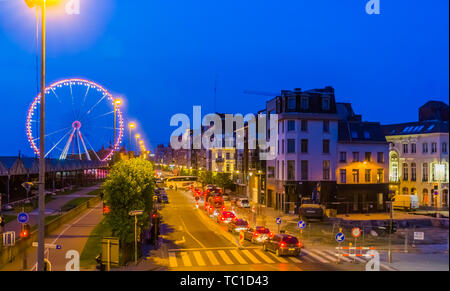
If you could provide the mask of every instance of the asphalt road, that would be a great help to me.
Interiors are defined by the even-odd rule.
[[[275,254],[263,251],[261,246],[246,242],[240,249],[237,245],[237,237],[227,232],[225,226],[220,225],[205,214],[203,210],[195,208],[195,201],[190,192],[167,190],[169,202],[162,210],[163,222],[161,234],[164,253],[169,270],[186,271],[282,271],[323,270],[339,270],[339,266],[332,264],[307,260],[302,257],[277,257]]]

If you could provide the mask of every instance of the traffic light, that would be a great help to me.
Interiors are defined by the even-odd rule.
[[[23,223],[21,228],[20,237],[23,239],[28,239],[30,238],[31,230],[31,226],[29,224],[25,223]]]
[[[105,205],[103,202],[103,214],[107,214],[110,213],[111,210],[110,209],[108,205]]]

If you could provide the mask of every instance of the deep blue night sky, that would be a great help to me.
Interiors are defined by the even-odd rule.
[[[204,115],[214,111],[214,84],[217,77],[217,112],[245,113],[254,112],[263,108],[268,97],[242,94],[244,90],[271,92],[296,88],[309,89],[330,85],[335,88],[337,101],[351,102],[356,112],[362,114],[365,120],[387,123],[413,121],[418,118],[417,108],[430,99],[448,102],[449,84],[449,0],[418,1],[381,0],[381,15],[366,15],[365,0],[136,0],[130,1],[108,0],[81,0],[81,14],[69,16],[49,11],[47,38],[47,83],[70,77],[83,77],[101,84],[125,100],[126,117],[137,121],[150,146],[168,142],[172,129],[169,125],[170,117],[176,113],[192,114],[192,105],[202,105]],[[27,108],[36,94],[36,25],[35,12],[27,8],[23,0],[0,0],[0,125],[0,155],[32,154],[25,135],[25,117]]]

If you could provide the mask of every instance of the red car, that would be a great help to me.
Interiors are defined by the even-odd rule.
[[[220,214],[217,218],[217,222],[219,223],[223,223],[227,224],[237,219],[234,213],[229,211],[224,211],[220,213]]]
[[[268,228],[261,226],[255,226],[257,227],[252,227],[247,229],[244,233],[244,239],[251,241],[253,243],[262,243],[274,236],[273,235],[273,234]]]

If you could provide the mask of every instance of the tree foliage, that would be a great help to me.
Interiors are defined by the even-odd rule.
[[[144,214],[138,217],[138,226],[142,229],[149,227],[149,213],[152,208],[152,204],[155,186],[154,175],[153,177],[154,170],[153,166],[150,162],[140,158],[120,161],[113,166],[110,173],[102,187],[103,188],[105,205],[108,205],[111,211],[106,217],[106,221],[110,226],[115,236],[119,237],[121,242],[126,244],[134,242],[134,217],[130,216],[129,212],[133,210],[144,210]]]

